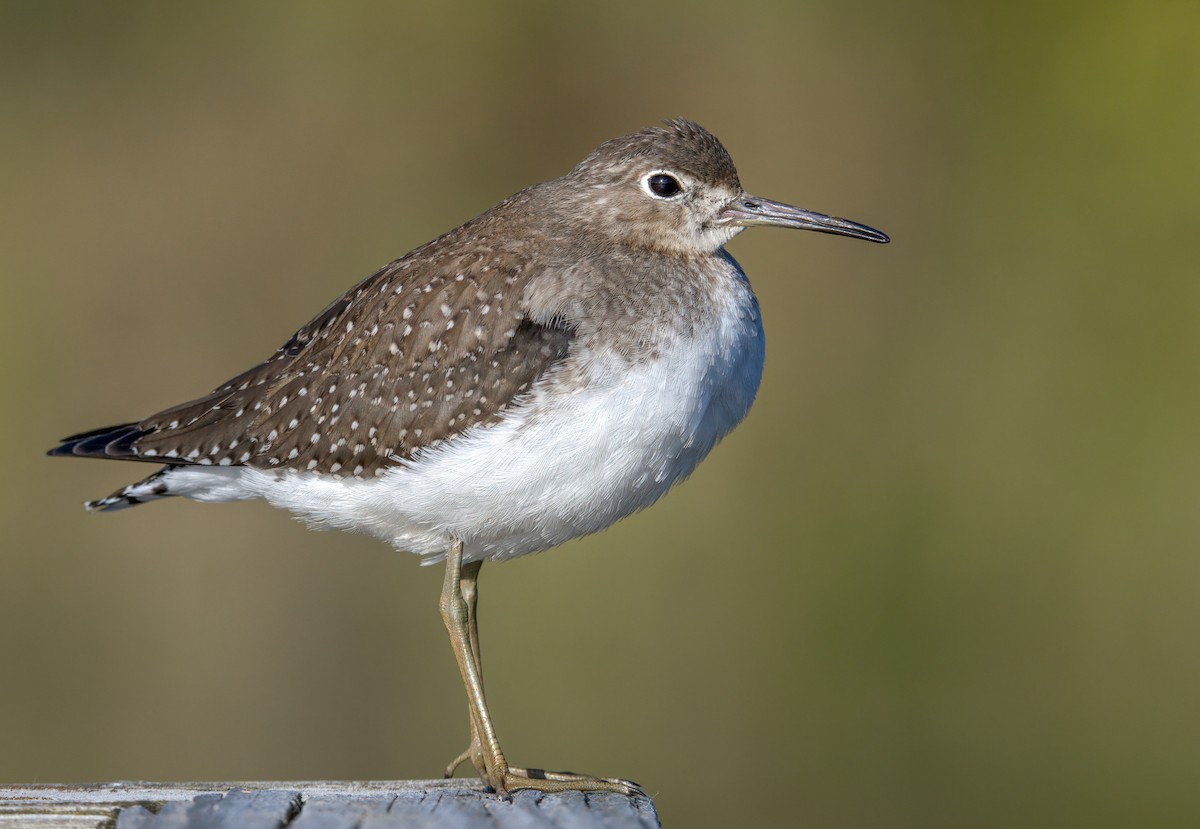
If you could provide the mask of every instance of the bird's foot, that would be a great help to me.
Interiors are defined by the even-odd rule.
[[[617,778],[606,778],[568,772],[558,772],[539,769],[509,767],[504,777],[504,791],[485,779],[499,793],[522,789],[528,789],[551,793],[567,791],[598,792],[613,792],[631,796],[648,796],[642,787],[636,782]]]
[[[635,782],[617,778],[606,778],[568,772],[547,771],[542,769],[509,767],[502,757],[497,762],[489,763],[478,741],[473,739],[471,745],[452,761],[445,770],[445,777],[449,779],[464,762],[470,761],[488,788],[505,799],[509,799],[513,791],[527,789],[551,793],[569,791],[598,792],[614,792],[630,796],[647,796],[641,786]]]
[[[486,764],[481,746],[477,738],[473,735],[470,745],[449,764],[444,771],[444,777],[448,779],[453,777],[459,767],[469,759],[480,776],[486,780]]]

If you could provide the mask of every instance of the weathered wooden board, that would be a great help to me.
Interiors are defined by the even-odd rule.
[[[484,792],[480,785],[461,780],[430,781],[178,783],[174,784],[132,782],[80,785],[0,786],[0,829],[31,827],[42,829],[318,829],[462,829],[485,826],[491,829],[656,829],[660,824],[650,799],[605,793],[594,794],[517,792],[510,803]]]

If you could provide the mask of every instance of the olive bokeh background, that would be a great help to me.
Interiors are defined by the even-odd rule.
[[[633,777],[649,787],[667,826],[961,827],[1186,825],[1200,817],[1200,372],[1200,187],[1200,6],[1192,2],[910,2],[899,4],[731,3],[4,3],[0,8],[0,433],[6,437],[0,511],[0,782],[434,777],[467,740],[466,704],[436,608],[441,572],[365,538],[312,532],[263,504],[160,503],[105,517],[78,508],[149,469],[41,456],[63,434],[138,417],[206,391],[270,352],[328,301],[373,269],[532,183],[562,174],[600,141],[675,115],[699,120],[726,142],[749,192],[878,225],[895,239],[886,247],[815,234],[752,229],[730,245],[760,294],[768,337],[767,371],[755,411],[692,477],[652,510],[551,553],[483,568],[480,595],[489,698],[512,762]]]

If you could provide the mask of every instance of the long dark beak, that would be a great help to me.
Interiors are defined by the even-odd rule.
[[[891,239],[882,232],[856,222],[803,209],[782,203],[744,195],[721,210],[720,220],[723,224],[746,227],[759,225],[801,229],[848,236],[878,243],[888,243]]]

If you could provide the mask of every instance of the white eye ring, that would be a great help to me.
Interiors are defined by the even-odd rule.
[[[685,192],[684,186],[677,174],[664,170],[656,170],[647,175],[643,180],[643,184],[648,194],[657,199],[668,200],[677,198]]]

